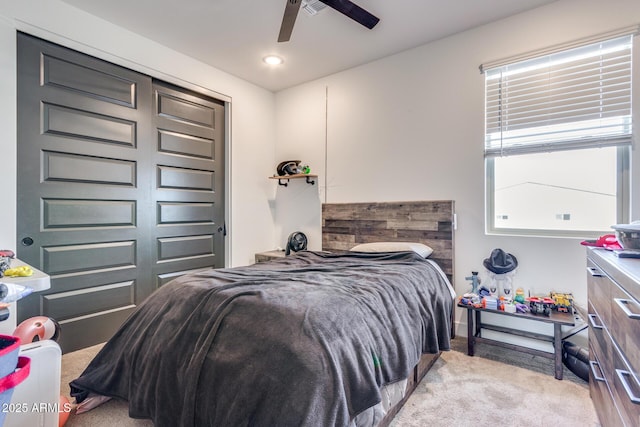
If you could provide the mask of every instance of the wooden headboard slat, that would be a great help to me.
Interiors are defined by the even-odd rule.
[[[454,252],[454,201],[446,200],[442,201],[414,201],[358,203],[325,203],[322,207],[322,249],[329,251],[342,251],[350,249],[357,244],[384,241],[407,241],[423,243],[431,247],[434,251],[430,258],[437,262],[453,284]]]

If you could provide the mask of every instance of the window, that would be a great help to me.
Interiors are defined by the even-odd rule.
[[[633,33],[515,61],[492,65],[482,65],[481,70],[485,75],[485,115],[486,221],[488,233],[588,237],[612,232],[611,225],[628,221],[629,201],[629,153],[632,140],[632,55]]]

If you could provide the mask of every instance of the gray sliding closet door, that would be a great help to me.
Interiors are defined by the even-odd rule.
[[[37,314],[55,318],[62,326],[60,344],[65,352],[106,341],[140,302],[168,280],[181,274],[209,266],[224,267],[223,233],[224,171],[216,167],[223,164],[223,103],[154,81],[149,77],[24,34],[18,34],[18,233],[17,256],[51,275],[51,290],[32,294],[18,303],[18,322]]]
[[[153,86],[153,120],[154,136],[152,161],[153,165],[151,201],[155,213],[152,223],[151,238],[154,243],[152,250],[152,273],[158,287],[189,269],[209,266],[224,267],[224,143],[223,138],[224,108],[222,103],[155,80]]]

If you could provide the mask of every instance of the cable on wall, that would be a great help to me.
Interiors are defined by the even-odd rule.
[[[324,202],[327,203],[328,197],[327,195],[328,191],[328,180],[327,176],[328,166],[328,86],[325,86],[325,148],[324,171],[324,179],[325,183],[324,188]]]

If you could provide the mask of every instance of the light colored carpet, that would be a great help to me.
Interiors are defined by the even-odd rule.
[[[509,365],[477,356],[471,357],[457,351],[443,353],[394,420],[390,427],[511,426],[565,426],[600,426],[586,386],[567,379],[561,381],[554,378],[552,374],[542,374],[529,369]]]
[[[553,361],[538,357],[487,345],[477,347],[476,356],[470,357],[465,354],[466,338],[460,336],[453,341],[454,350],[443,353],[394,420],[391,427],[519,426],[578,426],[593,427],[599,425],[589,393],[588,385],[565,368],[564,373],[565,379],[561,381],[553,378]],[[78,415],[72,413],[65,427],[145,427],[154,425],[149,421],[129,419],[126,401],[112,400],[89,412]],[[99,345],[64,355],[62,359],[61,394],[69,396],[68,383],[79,375],[102,346]]]

